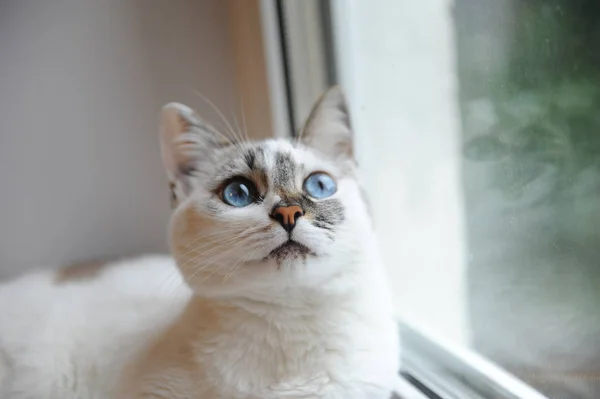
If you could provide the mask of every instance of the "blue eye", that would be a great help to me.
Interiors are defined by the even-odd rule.
[[[231,181],[223,188],[222,195],[222,200],[227,204],[236,207],[244,207],[258,200],[258,194],[256,188],[253,183],[243,178],[236,178]]]
[[[319,199],[329,197],[335,193],[337,188],[335,182],[332,177],[325,173],[321,172],[316,172],[318,173],[314,173],[307,178],[304,183],[304,189],[307,194],[314,198]]]

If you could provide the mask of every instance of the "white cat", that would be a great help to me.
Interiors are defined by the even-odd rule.
[[[28,275],[0,288],[0,347],[5,353],[5,383],[0,389],[2,399],[208,398],[212,399],[351,398],[388,399],[398,382],[399,356],[398,333],[370,219],[356,177],[350,124],[342,92],[336,88],[327,92],[316,105],[297,141],[273,140],[250,142],[228,137],[214,130],[184,105],[165,105],[162,116],[162,155],[171,183],[175,208],[170,225],[170,242],[179,276],[171,259],[152,257],[113,264],[85,282],[57,283],[55,274],[48,272]]]

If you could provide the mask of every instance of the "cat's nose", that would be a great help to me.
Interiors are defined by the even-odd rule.
[[[296,224],[297,219],[304,215],[304,211],[300,206],[296,205],[292,205],[288,206],[278,206],[274,208],[270,216],[274,219],[277,220],[288,233],[292,231]]]

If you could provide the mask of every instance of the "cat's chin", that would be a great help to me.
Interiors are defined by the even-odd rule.
[[[296,260],[294,259],[305,260],[309,256],[317,256],[311,249],[295,240],[290,239],[273,249],[263,260],[267,260],[274,259],[277,263],[281,263],[286,260]]]

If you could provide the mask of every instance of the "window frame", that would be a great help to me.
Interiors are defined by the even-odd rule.
[[[400,373],[403,379],[419,389],[428,393],[430,398],[451,399],[548,399],[539,392],[512,375],[470,350],[453,345],[439,337],[424,333],[422,328],[400,321],[400,326],[402,346]]]

